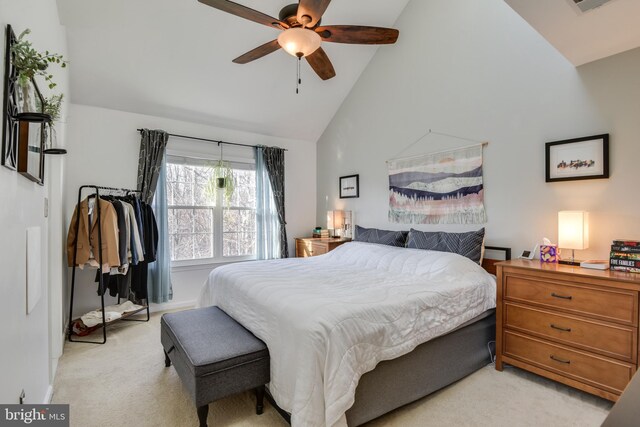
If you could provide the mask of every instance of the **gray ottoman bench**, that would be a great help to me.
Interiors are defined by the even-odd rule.
[[[165,355],[165,363],[167,367],[173,364],[181,380],[194,401],[201,427],[207,427],[208,403],[248,390],[255,389],[257,398],[256,413],[261,415],[263,408],[264,387],[270,380],[270,361],[267,346],[218,307],[208,307],[198,309],[166,314],[161,317],[161,340]]]

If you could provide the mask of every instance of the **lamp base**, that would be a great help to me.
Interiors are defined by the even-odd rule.
[[[560,264],[576,266],[580,266],[582,260],[568,259],[564,259],[566,260],[559,260],[558,263]]]

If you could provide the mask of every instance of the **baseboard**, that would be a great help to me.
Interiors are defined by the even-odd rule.
[[[196,300],[189,300],[187,301],[171,302],[159,304],[151,304],[150,308],[150,312],[154,313],[155,312],[159,312],[163,311],[180,309],[185,308],[194,308],[196,304]]]
[[[52,399],[53,393],[53,386],[51,385],[49,385],[46,392],[43,403],[45,405],[50,404]]]

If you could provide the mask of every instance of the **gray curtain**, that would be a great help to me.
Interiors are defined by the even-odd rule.
[[[263,152],[264,162],[266,167],[274,197],[275,205],[278,215],[278,219],[280,226],[280,246],[281,258],[288,258],[289,254],[288,250],[285,215],[284,182],[285,175],[284,154],[285,150],[277,147],[264,147]]]
[[[156,261],[147,265],[148,277],[147,281],[148,299],[155,303],[163,303],[171,300],[173,295],[171,279],[171,266],[168,227],[168,212],[166,192],[166,166],[164,156],[169,134],[164,131],[143,129],[140,149],[138,173],[138,188],[141,192],[141,200],[148,204],[152,204],[152,208],[155,214],[158,231],[158,245],[156,255]]]
[[[150,205],[155,193],[165,151],[169,135],[166,131],[143,129],[141,133],[142,137],[140,148],[137,187],[142,192],[141,196],[141,200]]]

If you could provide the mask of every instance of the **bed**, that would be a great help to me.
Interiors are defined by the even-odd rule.
[[[261,261],[225,266],[213,270],[201,291],[197,306],[217,305],[267,344],[271,357],[271,382],[268,390],[279,407],[290,414],[292,426],[330,426],[359,425],[441,388],[471,373],[489,362],[487,346],[494,334],[495,278],[473,261],[456,254],[357,242],[351,242],[319,257]]]

